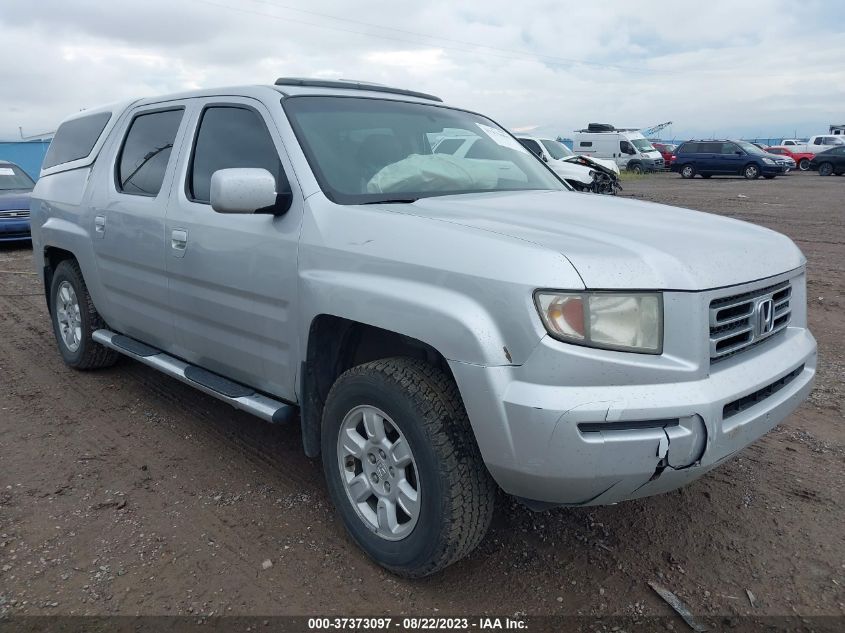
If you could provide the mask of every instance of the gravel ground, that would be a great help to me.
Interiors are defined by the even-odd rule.
[[[809,316],[821,353],[817,386],[809,401],[785,422],[727,464],[680,491],[610,507],[557,510],[535,514],[502,497],[489,535],[474,555],[431,578],[415,582],[398,579],[370,563],[348,539],[330,507],[319,464],[302,456],[298,430],[269,426],[130,360],[98,373],[79,373],[65,367],[58,356],[28,247],[0,246],[0,614],[247,615],[316,614],[577,614],[640,617],[672,613],[648,585],[653,580],[671,589],[700,615],[721,620],[746,615],[845,615],[845,549],[843,391],[845,324],[843,317],[845,179],[797,173],[771,181],[718,178],[688,181],[664,173],[627,182],[622,195],[728,215],[771,227],[792,237],[809,259]]]

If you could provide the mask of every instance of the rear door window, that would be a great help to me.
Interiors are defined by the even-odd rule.
[[[57,130],[45,156],[42,168],[47,169],[65,163],[84,158],[89,155],[112,115],[109,111],[81,117],[62,123]]]
[[[520,143],[529,150],[533,153],[538,156],[542,156],[542,150],[538,143],[531,139],[519,139]]]
[[[678,149],[677,153],[681,154],[696,153],[698,152],[698,143],[683,143]]]
[[[116,176],[116,187],[124,193],[137,195],[154,196],[158,194],[162,186],[171,152],[184,111],[180,108],[140,114],[135,117],[130,125],[117,161]]]
[[[289,191],[289,185],[283,170],[277,149],[261,115],[252,108],[231,105],[206,107],[200,121],[188,174],[187,192],[192,201],[209,204],[211,175],[217,170],[231,168],[263,168],[270,172],[276,180],[277,191]]]

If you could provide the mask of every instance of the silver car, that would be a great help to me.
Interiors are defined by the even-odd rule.
[[[31,212],[35,265],[43,281],[59,351],[68,365],[80,370],[110,366],[123,354],[270,422],[300,425],[305,454],[322,457],[328,490],[351,537],[378,563],[404,576],[426,576],[467,555],[486,534],[498,488],[534,509],[614,503],[678,488],[724,462],[779,423],[809,394],[816,369],[816,343],[806,323],[805,257],[787,237],[757,226],[680,208],[576,193],[496,122],[422,93],[351,82],[280,79],[275,85],[197,91],[118,104],[74,114],[59,127],[34,191]],[[472,151],[461,157],[431,151],[438,138],[475,136]]]

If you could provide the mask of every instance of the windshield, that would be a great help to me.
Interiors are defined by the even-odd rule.
[[[752,143],[745,141],[736,141],[735,143],[749,154],[758,155],[764,155],[768,153],[758,147]]]
[[[7,164],[0,164],[0,190],[31,190],[34,186],[34,182],[28,175],[15,165]]]
[[[545,139],[541,141],[549,154],[553,158],[559,160],[574,156],[574,153],[567,147],[561,143],[553,140]]]
[[[566,186],[549,170],[510,135],[490,120],[474,114],[439,106],[371,98],[318,96],[287,97],[282,103],[324,194],[338,204],[356,204],[380,202],[410,202],[423,197],[475,192],[525,190],[567,190]]]
[[[644,139],[634,139],[630,140],[631,144],[640,152],[645,153],[643,152],[657,151],[648,140]]]

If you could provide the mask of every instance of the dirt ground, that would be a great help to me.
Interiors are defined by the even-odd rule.
[[[845,444],[843,382],[845,375],[845,179],[804,174],[750,182],[734,178],[686,181],[671,173],[627,181],[622,195],[733,216],[782,231],[798,243],[809,260],[809,319],[820,348],[819,379],[810,400],[786,421],[731,462],[678,492],[612,506],[533,513],[502,497],[490,533],[475,554],[435,576],[418,582],[399,579],[373,565],[347,538],[328,501],[319,463],[303,457],[298,429],[268,425],[130,360],[100,372],[82,373],[65,368],[58,355],[28,246],[0,247],[0,614],[375,615],[515,614],[666,615],[672,611],[646,584],[653,579],[671,589],[699,614],[716,618],[756,615],[845,615]]]

